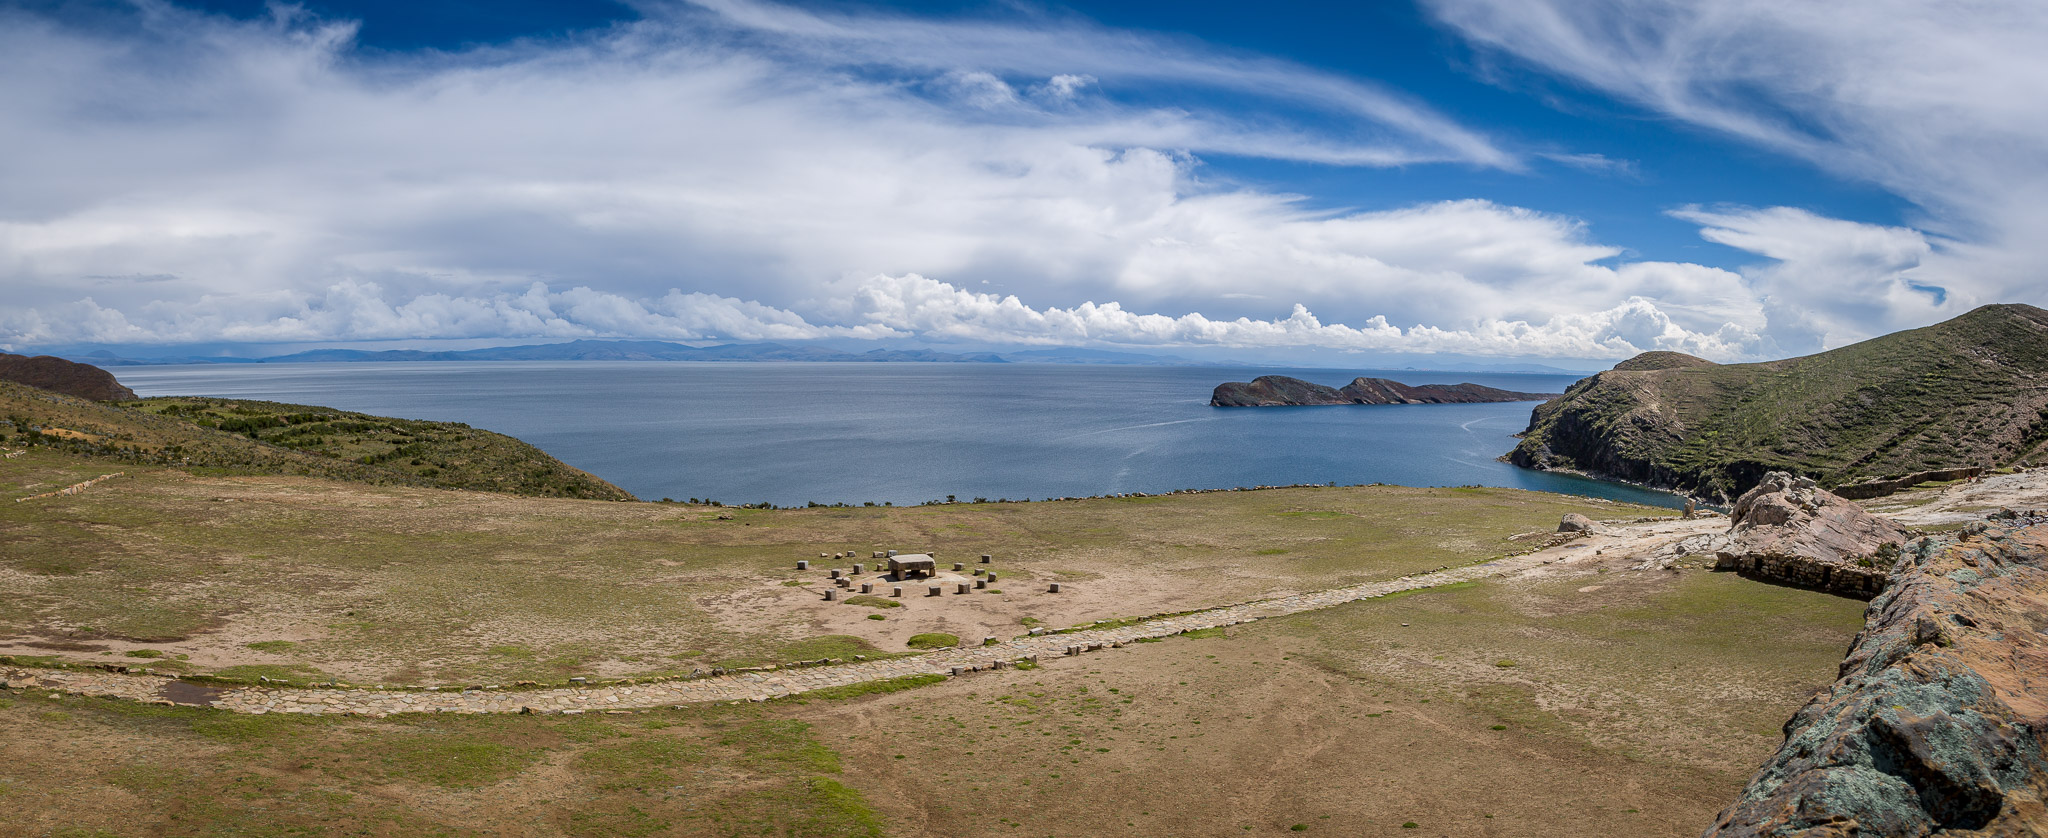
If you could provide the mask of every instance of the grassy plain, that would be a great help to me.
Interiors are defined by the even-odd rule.
[[[1615,557],[1318,611],[999,672],[856,685],[769,703],[579,716],[397,716],[381,719],[250,716],[22,691],[0,692],[0,822],[4,836],[339,835],[1217,836],[1274,834],[1551,836],[1693,834],[1734,794],[1810,690],[1830,681],[1863,603],[1700,571],[1633,571]],[[1663,512],[1499,489],[1320,488],[1048,503],[753,511],[544,498],[143,466],[79,494],[12,502],[119,469],[122,463],[39,445],[0,467],[0,652],[235,676],[393,683],[471,683],[683,671],[705,665],[901,653],[916,634],[1014,634],[1399,576],[1524,550],[1568,511],[1613,520]],[[794,572],[797,558],[889,548],[938,552],[942,568],[991,552],[1003,592],[900,600],[896,609],[821,600],[825,565]]]
[[[249,716],[23,693],[0,696],[0,805],[32,815],[0,827],[0,835],[368,835],[1213,836],[1300,834],[1416,836],[1694,835],[1778,742],[1777,726],[1832,673],[1859,620],[1862,603],[1705,572],[1638,572],[1590,567],[1568,573],[1426,591],[1044,663],[1035,669],[862,685],[779,702],[582,717],[399,716],[384,720]]]
[[[150,666],[174,671],[387,684],[559,681],[570,676],[686,672],[701,667],[902,651],[915,634],[1015,637],[1033,621],[1054,627],[1233,603],[1266,595],[1339,586],[1491,558],[1526,545],[1512,536],[1551,529],[1567,511],[1612,519],[1652,511],[1553,495],[1494,489],[1321,488],[1023,504],[968,504],[932,507],[757,510],[535,498],[275,476],[215,475],[127,465],[127,475],[75,495],[0,504],[0,653],[91,661],[155,651]],[[903,597],[900,609],[822,600],[827,561],[802,574],[792,570],[800,557],[890,549],[937,551],[943,563],[994,553],[1000,582],[966,597]],[[26,497],[108,472],[108,464],[38,447],[0,466],[0,498]],[[1046,581],[1065,581],[1066,593],[1046,594]]]

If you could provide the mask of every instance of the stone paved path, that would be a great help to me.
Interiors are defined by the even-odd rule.
[[[176,680],[172,677],[17,667],[6,671],[4,686],[161,703],[208,705],[241,713],[359,714],[376,717],[408,712],[505,713],[578,713],[638,709],[723,701],[759,701],[818,689],[924,674],[953,675],[994,669],[1026,659],[1042,659],[1115,647],[1143,638],[1156,638],[1330,607],[1339,604],[1510,573],[1561,560],[1556,549],[1479,564],[1348,587],[1249,602],[1119,627],[1019,638],[986,646],[965,646],[902,658],[824,666],[786,668],[684,680],[537,689],[380,690],[367,688],[217,687]]]

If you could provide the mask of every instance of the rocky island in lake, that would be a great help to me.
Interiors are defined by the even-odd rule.
[[[1366,405],[1484,403],[1549,400],[1559,395],[1516,392],[1469,383],[1450,385],[1407,385],[1387,379],[1360,377],[1339,389],[1285,376],[1261,376],[1250,382],[1228,382],[1215,387],[1210,404],[1219,407],[1253,407],[1362,404]]]

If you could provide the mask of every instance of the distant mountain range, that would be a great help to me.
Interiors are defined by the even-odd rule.
[[[322,349],[258,358],[190,355],[136,358],[123,356],[104,349],[87,352],[50,352],[59,357],[104,367],[206,364],[426,362],[443,361],[704,361],[727,362],[772,361],[844,362],[1015,363],[1119,365],[1270,367],[1275,364],[1240,361],[1205,361],[1176,356],[1081,348],[1055,348],[1000,352],[954,353],[928,349],[878,349],[865,352],[852,352],[822,347],[767,343],[728,344],[699,347],[670,342],[642,340],[576,340],[571,342],[459,350],[388,350]],[[1451,363],[1429,369],[1458,372],[1584,374],[1535,364],[1498,364]]]

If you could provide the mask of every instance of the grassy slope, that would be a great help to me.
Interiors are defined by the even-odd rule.
[[[1770,469],[1811,475],[1827,484],[1959,466],[2001,466],[2040,454],[2048,439],[2048,311],[2021,305],[1988,306],[1936,326],[1893,334],[1816,355],[1766,363],[1611,371],[1575,385],[1564,397],[1538,408],[1525,438],[1512,457],[1518,464],[1572,467],[1711,494],[1737,494]]]
[[[631,500],[630,494],[516,439],[459,424],[378,417],[326,408],[255,401],[197,398],[156,398],[116,405],[78,399],[0,381],[0,445],[53,447],[123,463],[168,465],[232,473],[304,475],[371,484],[426,486],[539,496]]]

